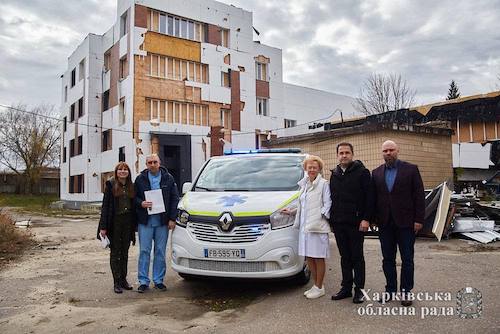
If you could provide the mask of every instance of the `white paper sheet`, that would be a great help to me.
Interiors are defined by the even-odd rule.
[[[100,242],[102,248],[105,249],[108,247],[109,247],[110,243],[109,239],[108,239],[107,235],[103,236],[104,235],[100,234],[101,239]]]
[[[146,201],[152,202],[152,207],[147,210],[149,215],[157,214],[165,212],[165,208],[161,189],[155,189],[157,190],[144,191]]]

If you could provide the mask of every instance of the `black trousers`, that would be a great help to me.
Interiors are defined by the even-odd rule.
[[[341,284],[343,288],[351,290],[354,282],[355,288],[364,288],[365,280],[365,263],[363,251],[364,233],[359,231],[359,226],[351,223],[336,223],[333,227],[335,237],[341,258],[342,280]]]
[[[133,216],[132,214],[123,214],[119,215],[116,215],[113,222],[113,231],[112,238],[110,241],[110,264],[113,277],[115,283],[120,283],[125,280],[127,275],[128,253],[130,245],[130,238],[132,230]]]
[[[414,249],[415,237],[414,228],[399,228],[391,218],[390,223],[384,226],[379,226],[379,237],[383,258],[383,269],[386,280],[386,291],[391,293],[397,291],[396,251],[398,247],[402,263],[401,270],[400,292],[409,292],[413,289],[414,283]]]

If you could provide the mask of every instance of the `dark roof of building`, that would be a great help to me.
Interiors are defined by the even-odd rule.
[[[348,135],[387,130],[406,132],[421,133],[446,136],[450,136],[454,132],[448,127],[445,128],[426,125],[421,125],[415,124],[414,119],[407,116],[418,112],[406,109],[375,115],[371,115],[361,119],[349,120],[344,122],[332,123],[324,123],[324,131],[292,136],[280,137],[266,141],[264,144],[273,145],[301,141],[306,141],[312,139],[316,141],[320,141]]]
[[[500,94],[499,96],[478,98],[455,103],[449,103],[444,105],[440,105],[432,107],[423,119],[424,121],[441,120],[446,120],[453,121],[458,119],[469,122],[476,121],[496,121],[500,120]]]

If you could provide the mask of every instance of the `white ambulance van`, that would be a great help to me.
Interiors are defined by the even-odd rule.
[[[280,209],[296,207],[300,188],[297,183],[304,175],[302,165],[305,155],[300,153],[300,149],[268,149],[243,152],[232,152],[223,156],[212,157],[204,164],[193,183],[183,184],[183,196],[179,204],[179,213],[176,227],[172,235],[172,268],[185,278],[200,276],[263,279],[292,278],[303,285],[309,281],[310,274],[303,257],[298,256],[298,229],[294,227],[294,217],[280,213]]]

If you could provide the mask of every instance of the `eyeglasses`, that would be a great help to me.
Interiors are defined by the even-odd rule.
[[[147,163],[148,165],[157,164],[160,162],[156,161],[148,161]]]

